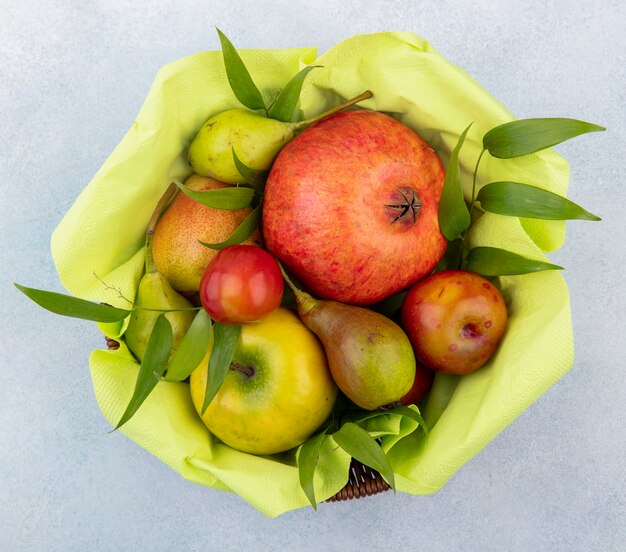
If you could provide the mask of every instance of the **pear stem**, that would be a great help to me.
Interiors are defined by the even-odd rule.
[[[146,274],[157,272],[157,268],[153,256],[152,247],[155,228],[160,218],[175,196],[178,192],[178,188],[175,183],[171,183],[162,196],[157,204],[149,222],[146,232],[145,245],[145,268]]]
[[[298,312],[301,318],[308,313],[319,304],[320,301],[314,299],[311,295],[296,287],[287,274],[282,265],[278,260],[277,262],[284,279],[293,292],[295,297],[298,308]]]
[[[292,128],[296,130],[309,126],[317,122],[349,107],[359,102],[373,97],[373,93],[368,90],[361,94],[321,114],[309,119],[294,124]]]

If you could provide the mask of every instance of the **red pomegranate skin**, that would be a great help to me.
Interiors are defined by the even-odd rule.
[[[410,128],[382,113],[365,110],[357,110],[336,114],[306,129],[283,148],[272,166],[266,185],[263,209],[263,229],[267,248],[298,277],[307,290],[321,298],[357,305],[370,305],[409,286],[431,272],[443,255],[447,243],[438,226],[438,207],[445,174],[442,164],[433,149]]]

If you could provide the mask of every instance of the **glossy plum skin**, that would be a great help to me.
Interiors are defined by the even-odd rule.
[[[485,364],[493,354],[506,328],[507,314],[505,302],[499,290],[489,281],[475,273],[458,270],[446,270],[434,274],[415,284],[406,295],[401,312],[403,326],[412,344],[417,358],[431,369],[452,374],[464,374],[472,372]]]
[[[281,303],[283,292],[283,279],[277,262],[268,252],[258,247],[245,245],[233,245],[223,249],[208,263],[201,280],[199,294],[202,305],[207,312],[216,322],[235,325],[259,321],[277,309]]]

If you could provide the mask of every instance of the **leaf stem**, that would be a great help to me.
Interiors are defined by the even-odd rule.
[[[177,309],[160,309],[137,306],[135,302],[132,301],[126,297],[122,294],[121,289],[108,285],[103,279],[99,277],[94,270],[93,274],[99,282],[100,281],[105,287],[105,289],[115,291],[118,293],[118,297],[124,300],[130,304],[134,310],[141,310],[166,313],[169,312],[197,311],[201,310],[204,307],[192,307]]]
[[[150,220],[146,231],[145,244],[146,251],[145,256],[145,267],[146,273],[150,273],[157,272],[157,268],[153,258],[152,247],[155,228],[160,218],[175,196],[178,192],[178,188],[175,183],[171,183],[161,197],[155,208]]]
[[[121,289],[113,286],[108,285],[94,270],[92,273],[96,279],[104,285],[106,290],[111,290],[117,292],[119,298],[124,300],[130,304],[131,306],[135,307],[134,302],[129,299],[123,295]]]
[[[473,175],[472,190],[470,210],[470,218],[471,216],[471,210],[474,205],[476,194],[475,195],[476,187],[476,177],[480,161],[481,161],[482,157],[487,150],[483,148],[477,160],[474,171]]]
[[[459,248],[458,259],[456,265],[460,269],[462,264],[463,258],[463,252],[465,248],[467,235],[471,226],[472,215],[475,204],[476,192],[476,179],[479,165],[482,157],[487,150],[486,148],[483,148],[477,159],[477,160],[473,174],[471,200],[469,209],[470,221],[470,226],[463,233],[462,240],[461,244]]]

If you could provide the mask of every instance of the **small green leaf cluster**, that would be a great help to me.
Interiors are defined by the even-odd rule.
[[[318,510],[314,485],[314,476],[320,460],[321,449],[327,437],[332,437],[336,445],[362,464],[366,465],[379,472],[395,493],[395,481],[393,469],[389,460],[378,440],[371,436],[361,425],[365,421],[381,415],[398,415],[415,421],[424,432],[428,432],[426,424],[416,407],[412,408],[400,405],[385,411],[365,412],[361,410],[348,410],[340,412],[345,403],[339,399],[334,418],[323,429],[300,446],[297,458],[297,462],[300,485],[314,510]]]
[[[261,93],[254,82],[245,64],[236,49],[231,42],[218,28],[217,31],[221,45],[227,77],[231,88],[237,99],[247,108],[254,111],[263,109],[268,117],[285,122],[291,122],[298,103],[304,80],[310,71],[319,66],[308,66],[303,69],[291,79],[275,100],[268,107],[266,104]]]
[[[172,328],[163,311],[158,317],[149,339],[139,370],[134,392],[126,409],[115,427],[116,430],[131,419],[160,380],[168,382],[179,382],[185,380],[202,362],[213,340],[213,345],[209,359],[209,373],[202,412],[203,414],[218,391],[229,368],[239,340],[241,327],[214,323],[203,308],[193,308],[198,311],[190,327],[172,358],[168,369],[168,362],[172,349]],[[97,303],[58,293],[31,288],[15,284],[18,289],[37,304],[55,314],[99,322],[120,322],[132,313],[132,310],[121,309],[105,304]]]
[[[214,209],[233,210],[244,208],[250,205],[255,195],[255,188],[245,186],[237,186],[208,190],[192,190],[179,181],[174,181],[177,187],[192,200]],[[260,223],[261,215],[261,205],[259,201],[251,212],[227,239],[219,243],[208,243],[198,240],[205,247],[216,250],[220,250],[232,245],[240,244],[252,235]]]
[[[489,130],[483,137],[483,148],[479,156],[474,170],[472,192],[469,208],[464,198],[460,176],[458,157],[471,124],[462,132],[449,158],[439,209],[439,223],[441,231],[450,243],[444,260],[437,268],[464,268],[486,276],[517,275],[546,270],[560,270],[560,266],[528,258],[499,248],[489,247],[477,247],[465,252],[465,245],[472,218],[472,211],[479,206],[482,211],[501,215],[549,220],[586,220],[597,221],[601,219],[564,197],[546,190],[525,183],[504,181],[488,183],[476,194],[476,176],[481,159],[486,152],[496,158],[505,159],[518,157],[539,151],[586,133],[604,131],[603,127],[574,119],[560,118],[536,118],[509,122]]]
[[[160,314],[151,333],[145,353],[140,366],[134,392],[125,411],[115,427],[117,429],[130,420],[160,380],[171,382],[179,382],[184,380],[201,364],[213,339],[213,345],[209,359],[209,373],[202,413],[204,412],[218,391],[229,368],[239,340],[241,327],[214,323],[204,309],[197,307],[198,312],[172,358],[168,369],[168,360],[172,350],[172,328],[164,313]],[[47,310],[60,315],[94,321],[107,323],[123,321],[133,310],[120,309],[106,304],[97,303],[58,293],[31,288],[15,284],[18,289],[36,303]]]

